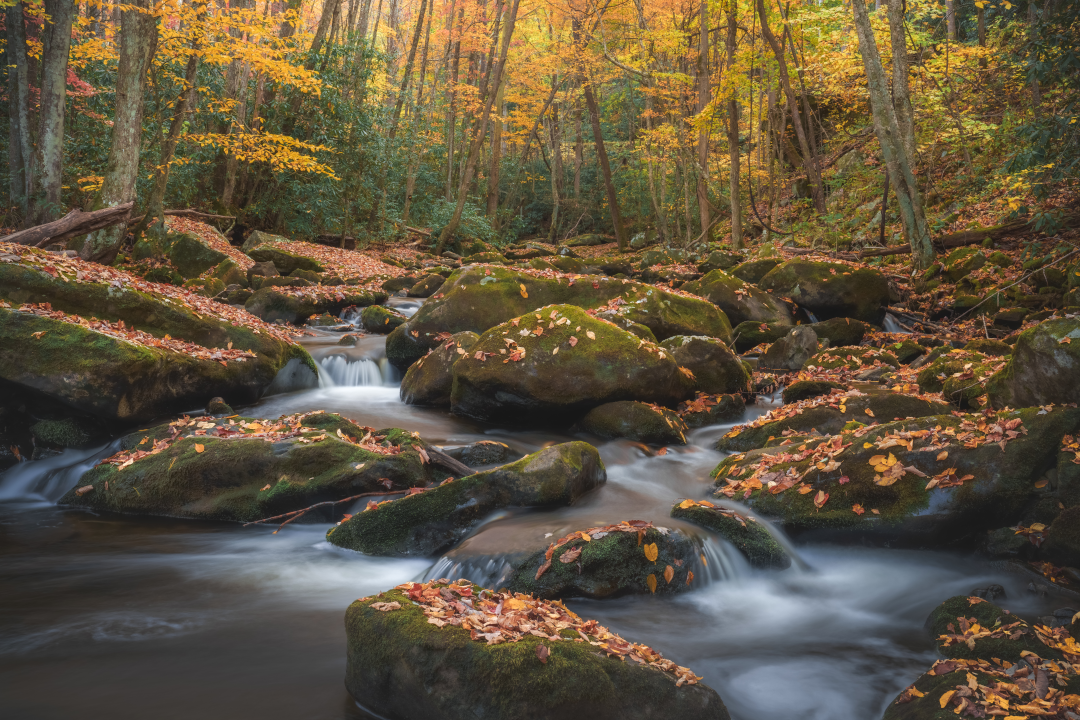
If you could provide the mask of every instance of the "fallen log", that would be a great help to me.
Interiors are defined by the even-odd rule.
[[[121,223],[127,220],[135,202],[129,202],[124,204],[90,212],[74,209],[58,220],[23,230],[1,238],[0,241],[40,247]]]
[[[174,209],[162,211],[165,216],[183,217],[200,220],[235,220],[235,216],[215,215],[189,209]],[[128,219],[128,226],[136,225],[143,220],[145,216]]]

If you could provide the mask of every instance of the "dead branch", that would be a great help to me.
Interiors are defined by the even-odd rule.
[[[5,242],[41,247],[126,221],[133,207],[134,201],[120,205],[89,212],[84,212],[78,209],[73,210],[59,220],[26,229],[7,236],[0,239]]]
[[[363,493],[338,500],[326,501],[320,502],[299,510],[292,511],[276,516],[266,518],[246,523],[242,527],[259,524],[288,517],[289,519],[284,522],[279,526],[278,531],[285,525],[297,519],[309,511],[320,506],[333,505],[353,501],[365,497],[382,496],[401,495],[410,491],[406,490],[400,490],[398,491],[380,491]]]

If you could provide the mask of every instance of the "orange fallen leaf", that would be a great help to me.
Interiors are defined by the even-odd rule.
[[[205,447],[201,444],[195,444],[194,448],[197,453],[201,453],[204,452]]]
[[[536,654],[538,658],[542,664],[546,664],[548,658],[550,654],[550,649],[545,645],[541,644],[536,647]]]
[[[948,456],[949,455],[948,451],[943,451],[936,456],[936,460],[939,461],[945,460]]]
[[[663,456],[667,454],[668,450],[668,448],[664,447],[666,448],[662,448],[656,452],[656,456]]]
[[[674,570],[671,565],[667,565],[665,569],[663,575],[665,580],[669,585],[674,575]]]
[[[872,410],[868,408],[867,407],[864,411],[867,415],[871,417],[875,417],[875,416]]]
[[[658,549],[657,544],[653,543],[651,544],[645,544],[643,548],[646,558],[651,562],[655,562],[658,557]]]
[[[826,503],[830,495],[822,490],[820,489],[813,500],[815,506],[819,509]]]
[[[865,510],[860,504],[857,503],[853,505],[852,510],[858,515],[864,514]]]
[[[655,592],[657,585],[657,580],[654,574],[649,574],[646,579],[647,585],[652,593],[656,593]]]
[[[1066,336],[1062,338],[1059,342],[1059,344],[1071,344],[1071,337]]]
[[[561,563],[568,564],[577,560],[581,553],[583,546],[576,546],[564,552],[559,559]]]
[[[80,487],[76,490],[76,494],[80,496],[84,495],[88,493],[94,489],[92,485],[88,485]]]
[[[576,337],[572,336],[569,339],[569,343],[571,347],[575,347],[578,342],[578,340]]]
[[[520,293],[523,298],[528,298],[528,294],[526,288],[524,284],[520,284]]]
[[[688,571],[688,574],[686,584],[690,585],[694,577],[694,575],[692,571]]]
[[[879,515],[880,513],[878,509],[871,509],[871,512],[876,515]]]
[[[260,492],[269,490],[271,488],[271,484],[269,483],[260,489]]]

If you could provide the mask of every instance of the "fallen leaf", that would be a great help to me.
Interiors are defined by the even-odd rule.
[[[940,701],[940,708],[944,709],[954,694],[955,694],[956,690],[951,690],[946,692],[941,696]]]
[[[400,609],[402,607],[400,603],[396,601],[393,601],[388,603],[384,602],[375,602],[369,606],[382,612],[387,612]]]
[[[41,331],[33,333],[32,332],[32,336],[36,339],[40,339],[47,331]]]
[[[526,288],[524,284],[520,284],[520,293],[523,298],[528,298],[528,294]]]
[[[880,513],[878,509],[871,509],[871,512],[876,515],[879,515]]]
[[[201,444],[195,444],[194,448],[197,453],[201,453],[204,452],[205,447]]]
[[[651,544],[645,544],[643,548],[645,555],[650,562],[655,562],[658,557],[658,549],[657,544],[653,543]]]
[[[269,483],[260,489],[260,492],[269,490],[271,488],[271,484]]]
[[[586,330],[586,336],[591,340],[595,340],[595,336],[596,337],[594,332],[590,330]]]
[[[872,410],[868,408],[867,407],[864,411],[867,415],[871,417],[875,417],[875,416]]]
[[[572,548],[563,553],[559,558],[560,562],[567,564],[571,563],[577,560],[581,553],[584,546],[579,545]]]
[[[541,644],[536,647],[536,654],[538,658],[542,664],[546,664],[548,658],[550,654],[550,649],[545,645]]]
[[[860,504],[857,503],[853,505],[852,509],[855,514],[860,515],[864,514],[865,510]]]
[[[826,503],[830,495],[822,490],[819,490],[815,496],[813,500],[815,506],[819,509]]]
[[[688,574],[686,584],[690,585],[694,577],[694,575],[692,571],[688,571]]]
[[[573,336],[572,335],[569,339],[569,343],[571,347],[575,347],[578,342],[577,338]]]
[[[850,482],[850,478],[845,475],[840,477],[838,481],[840,485],[846,484]]]
[[[665,569],[663,575],[665,580],[669,585],[674,575],[674,570],[671,565],[667,565]]]
[[[1071,344],[1071,337],[1066,336],[1062,338],[1059,342],[1059,344]]]
[[[657,580],[654,574],[649,574],[646,579],[647,585],[652,593],[656,593],[655,592],[657,585]]]
[[[936,456],[936,460],[939,461],[945,460],[948,456],[949,455],[948,451],[943,451]]]
[[[92,485],[88,485],[80,487],[76,490],[76,494],[80,496],[84,495],[90,492],[94,489]]]
[[[1034,486],[1035,488],[1040,489],[1044,488],[1048,485],[1048,481],[1044,479],[1037,481]]]

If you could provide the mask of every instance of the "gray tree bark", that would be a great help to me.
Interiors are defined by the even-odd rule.
[[[711,223],[710,208],[708,196],[708,174],[709,124],[705,122],[699,130],[697,153],[697,199],[702,233],[706,233]],[[708,0],[700,0],[699,18],[698,79],[698,113],[704,112],[710,100],[710,71],[708,59],[709,43],[708,8]]]
[[[32,157],[29,100],[29,77],[25,26],[22,2],[7,8],[5,21],[7,36],[6,52],[7,58],[5,65],[8,71],[9,143],[9,195],[12,205],[19,207],[25,215],[31,187]]]
[[[742,223],[742,214],[739,182],[740,168],[738,107],[734,94],[728,101],[727,135],[730,168],[729,177],[729,185],[731,220],[731,243],[734,248],[739,249],[743,246]],[[730,0],[727,10],[726,60],[728,72],[732,72],[736,47],[737,31],[737,0]]]
[[[887,14],[889,22],[892,57],[892,100],[898,126],[908,155],[912,160],[916,157],[913,112],[910,96],[909,71],[903,10],[904,0],[888,0]]]

